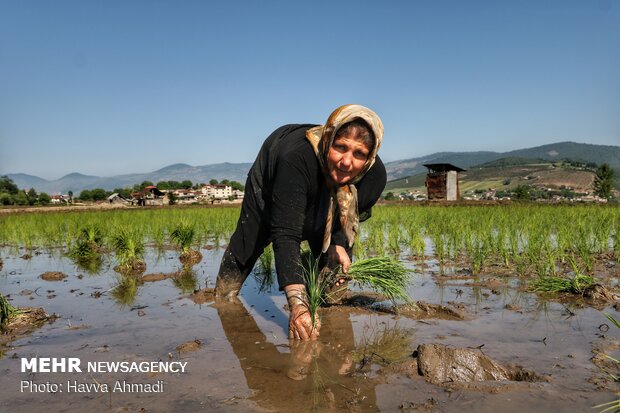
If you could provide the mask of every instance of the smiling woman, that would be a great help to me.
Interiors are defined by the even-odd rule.
[[[359,227],[360,215],[367,219],[386,184],[386,169],[377,154],[383,135],[383,126],[378,116],[370,109],[357,105],[345,105],[335,110],[324,125],[298,124],[282,126],[271,134],[264,143],[248,175],[245,197],[236,230],[223,257],[216,284],[216,296],[221,299],[235,297],[264,249],[272,242],[279,286],[287,295],[290,310],[289,331],[290,338],[301,339],[316,338],[319,329],[312,322],[308,309],[305,282],[300,261],[300,243],[306,239],[315,257],[323,253],[320,266],[341,266],[346,273],[351,261],[351,250]]]

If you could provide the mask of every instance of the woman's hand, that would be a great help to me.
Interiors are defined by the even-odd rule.
[[[330,267],[340,265],[343,273],[347,273],[350,266],[351,262],[350,258],[345,248],[341,246],[337,245],[330,245],[327,252],[328,254],[328,264]]]
[[[306,340],[316,340],[319,335],[320,325],[320,320],[317,314],[315,318],[316,323],[313,325],[312,319],[307,299],[305,286],[302,284],[295,284],[284,287],[290,311],[289,324],[289,339]]]
[[[343,273],[347,273],[350,266],[351,262],[350,258],[345,248],[341,246],[337,245],[330,245],[327,252],[328,254],[328,266],[333,267],[340,265]],[[335,288],[345,284],[346,280],[344,278],[340,278],[335,284]]]

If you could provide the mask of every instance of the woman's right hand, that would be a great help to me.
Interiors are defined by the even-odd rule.
[[[316,314],[314,326],[308,303],[305,286],[302,284],[295,284],[284,287],[290,311],[289,322],[289,339],[306,340],[316,340],[319,335],[320,325],[320,320]]]

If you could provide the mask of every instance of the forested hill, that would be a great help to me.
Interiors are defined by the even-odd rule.
[[[477,165],[488,163],[503,158],[514,158],[543,159],[549,161],[569,160],[597,164],[607,163],[615,170],[616,176],[620,176],[620,146],[586,144],[571,142],[562,142],[535,147],[505,152],[442,152],[422,157],[396,161],[386,163],[389,181],[426,172],[426,168],[422,164],[433,163],[450,163],[465,169]]]

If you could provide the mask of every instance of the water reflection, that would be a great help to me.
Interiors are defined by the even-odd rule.
[[[269,342],[252,317],[240,301],[215,303],[226,337],[239,361],[248,386],[256,394],[251,398],[264,408],[282,411],[377,411],[375,385],[365,374],[358,374],[353,358],[356,351],[353,330],[348,312],[339,310],[324,312],[322,316],[322,326],[320,340],[313,342],[289,341],[287,345],[277,345]],[[363,350],[358,349],[356,354],[366,354]]]
[[[197,289],[198,281],[196,273],[193,269],[192,265],[184,265],[181,270],[173,275],[173,283],[183,294],[190,293]]]
[[[116,303],[122,308],[131,306],[134,302],[137,296],[138,286],[138,279],[133,275],[118,275],[118,280],[116,286],[112,288],[110,292]]]

